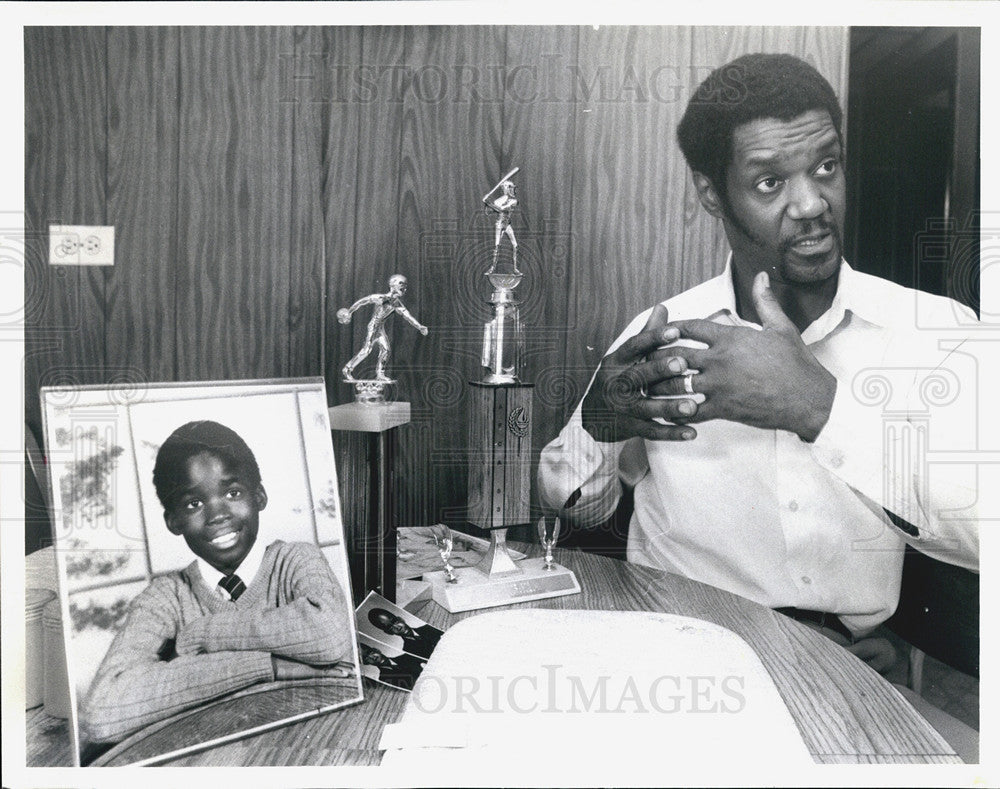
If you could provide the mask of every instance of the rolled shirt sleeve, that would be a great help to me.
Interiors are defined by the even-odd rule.
[[[584,526],[595,526],[604,521],[615,511],[621,494],[618,465],[619,455],[627,442],[612,443],[598,442],[581,425],[579,408],[559,435],[542,450],[539,466],[538,481],[540,499],[546,507],[570,517],[574,522]],[[580,495],[572,507],[566,508],[566,503],[578,490]]]

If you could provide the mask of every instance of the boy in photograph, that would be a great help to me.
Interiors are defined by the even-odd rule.
[[[183,537],[196,558],[186,568],[157,577],[132,601],[127,618],[105,655],[81,709],[82,731],[94,742],[115,742],[154,722],[254,684],[276,680],[346,675],[353,656],[348,604],[319,547],[308,543],[258,542],[259,513],[268,504],[257,461],[244,440],[229,428],[212,421],[194,421],[179,427],[166,439],[157,454],[152,478],[170,533]]]

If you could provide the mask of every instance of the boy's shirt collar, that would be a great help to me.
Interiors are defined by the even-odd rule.
[[[250,586],[260,567],[267,547],[259,537],[235,572],[247,587]],[[199,571],[203,579],[209,587],[217,591],[228,600],[230,596],[217,583],[226,576],[199,557],[195,557]]]

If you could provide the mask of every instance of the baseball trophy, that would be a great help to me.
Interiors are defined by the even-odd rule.
[[[490,545],[483,559],[475,566],[458,568],[451,578],[442,571],[425,574],[424,580],[431,582],[433,599],[451,613],[577,593],[581,590],[573,571],[545,559],[513,560],[506,546],[507,528],[530,522],[530,488],[532,409],[532,384],[523,380],[524,330],[514,292],[524,278],[517,262],[518,247],[511,216],[518,205],[513,177],[520,169],[515,167],[482,198],[483,205],[496,221],[491,264],[484,274],[493,289],[488,301],[494,315],[483,328],[482,380],[470,382],[471,410],[468,445],[472,459],[469,470],[469,522],[491,532]],[[502,250],[505,237],[510,242],[509,265]]]
[[[390,345],[385,323],[395,313],[426,337],[428,329],[412,316],[401,300],[407,289],[407,279],[398,273],[389,277],[387,293],[372,293],[337,311],[338,322],[347,325],[357,310],[370,306],[372,310],[362,347],[342,369],[343,380],[354,386],[355,402],[338,405],[329,409],[331,430],[342,431],[345,450],[336,452],[346,536],[354,598],[361,599],[372,589],[391,601],[396,597],[396,536],[392,490],[397,428],[408,423],[411,416],[410,403],[393,401],[385,395],[387,388],[397,383],[388,373]],[[355,371],[373,352],[377,352],[373,375],[361,377]]]

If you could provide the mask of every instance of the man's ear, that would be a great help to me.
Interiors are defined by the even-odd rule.
[[[722,201],[717,191],[709,178],[703,174],[698,172],[692,172],[693,179],[701,204],[709,214],[717,218],[723,218],[724,213]]]
[[[164,520],[169,531],[175,535],[181,535],[182,531],[179,525],[175,523],[174,519],[169,511],[165,510],[164,513]]]
[[[265,509],[268,500],[266,492],[262,484],[259,483],[253,495],[258,511]]]

